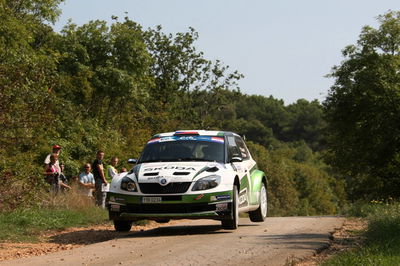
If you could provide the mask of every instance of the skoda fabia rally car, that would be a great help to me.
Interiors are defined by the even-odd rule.
[[[113,220],[116,231],[129,231],[133,221],[144,219],[155,220],[159,222],[166,222],[172,219],[213,219],[220,220],[224,229],[237,229],[239,212],[247,212],[252,222],[263,222],[267,214],[267,181],[264,173],[257,169],[256,163],[252,158],[242,138],[237,134],[230,132],[196,130],[194,131],[179,131],[159,134],[154,136],[149,140],[135,166],[126,174],[120,174],[113,178],[107,197],[107,207],[109,211],[109,217]]]

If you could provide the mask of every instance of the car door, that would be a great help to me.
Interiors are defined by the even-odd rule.
[[[244,207],[249,205],[250,180],[249,170],[247,166],[247,163],[243,161],[243,157],[241,153],[240,149],[236,141],[236,137],[232,135],[227,137],[228,143],[228,159],[231,163],[233,168],[235,169],[239,176],[240,181],[239,202],[239,207]],[[232,158],[237,157],[242,158],[242,161],[236,161],[232,162]]]
[[[242,138],[238,136],[235,136],[235,141],[239,150],[240,155],[243,161],[242,164],[248,171],[249,173],[248,172],[249,176],[251,173],[250,173],[254,168],[256,165],[255,161],[252,159],[250,154]]]

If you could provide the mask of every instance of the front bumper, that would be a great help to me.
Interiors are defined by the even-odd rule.
[[[161,201],[157,203],[143,203],[143,198],[148,198],[150,195],[130,195],[114,193],[111,192],[107,193],[107,206],[111,220],[136,220],[147,219],[151,220],[164,219],[212,219],[223,220],[231,217],[232,199],[232,191],[225,191],[225,192],[191,195],[152,195],[149,197],[162,197]]]

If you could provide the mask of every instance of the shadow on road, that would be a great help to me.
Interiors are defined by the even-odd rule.
[[[299,249],[314,250],[325,249],[329,244],[328,239],[330,239],[330,234],[306,233],[301,233],[299,234],[295,234],[273,235],[264,235],[257,238],[267,240],[269,245],[274,245],[281,246],[283,245],[291,249]]]
[[[136,231],[134,227],[131,232],[117,232],[112,229],[108,230],[107,229],[97,230],[92,229],[90,230],[82,230],[58,234],[50,237],[50,243],[62,244],[85,245],[97,243],[106,241],[117,238],[133,238],[156,237],[187,235],[214,234],[219,234],[230,233],[230,231],[222,230],[220,225],[200,225],[182,226],[172,225],[170,226],[164,226],[152,229]]]
[[[222,230],[220,225],[192,225],[190,226],[165,226],[146,231],[130,233],[123,237],[159,237],[168,236],[189,235],[213,234],[222,234],[231,232]]]
[[[48,242],[59,244],[68,245],[66,244],[83,245],[92,244],[106,241],[120,237],[128,233],[123,233],[117,232],[113,230],[96,230],[90,229],[92,230],[81,230],[72,232],[62,233],[55,235],[50,237],[50,241]]]

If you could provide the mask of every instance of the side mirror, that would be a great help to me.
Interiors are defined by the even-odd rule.
[[[131,164],[136,164],[137,163],[137,159],[128,159],[128,163]]]
[[[230,162],[232,163],[237,162],[241,162],[244,160],[240,157],[235,157],[237,156],[233,157],[232,158]]]

